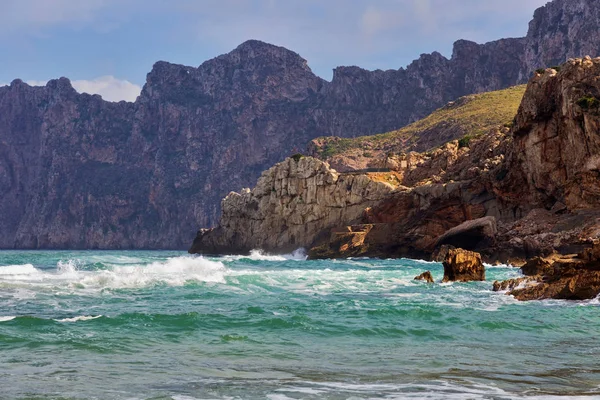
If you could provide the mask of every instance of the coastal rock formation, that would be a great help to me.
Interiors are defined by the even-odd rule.
[[[432,276],[430,271],[427,271],[415,277],[414,280],[418,280],[427,282],[428,283],[434,283],[434,280]]]
[[[209,253],[216,254],[245,253],[257,248],[269,251],[289,252],[301,247],[310,247],[321,234],[338,225],[340,221],[353,221],[361,217],[364,209],[375,205],[388,196],[393,189],[391,184],[374,180],[365,175],[340,175],[325,163],[314,158],[297,156],[285,160],[263,173],[254,189],[246,189],[239,193],[232,192],[222,201],[222,214],[220,227],[199,232],[190,250],[191,253]],[[350,240],[349,247],[361,246],[359,235],[365,235],[369,231],[349,232],[333,232],[341,238],[346,234],[358,236]]]
[[[370,72],[357,67],[336,67],[331,83],[314,76],[304,59],[290,50],[256,41],[247,41],[231,52],[194,67],[156,62],[136,103],[109,103],[96,96],[75,93],[67,79],[52,80],[44,87],[31,87],[17,79],[8,87],[0,87],[0,248],[186,248],[198,227],[214,225],[220,212],[220,201],[228,192],[252,185],[264,170],[305,146],[318,136],[355,136],[390,131],[417,120],[450,101],[467,94],[503,88],[526,81],[535,69],[550,66],[571,56],[600,55],[598,32],[598,1],[556,0],[537,11],[527,38],[505,39],[485,44],[457,41],[450,60],[438,53],[424,55],[404,69]],[[556,28],[565,33],[557,39]]]
[[[467,251],[460,249],[449,250],[443,263],[444,273],[443,282],[454,282],[485,281],[485,269],[480,254],[475,252]]]
[[[522,269],[526,277],[502,282],[494,282],[494,291],[506,291],[519,300],[563,299],[568,300],[586,300],[596,298],[600,293],[600,241],[595,241],[589,248],[577,255],[562,255],[556,254],[543,258],[539,257],[529,261]]]
[[[363,239],[369,249],[362,255],[427,257],[441,245],[448,244],[480,252],[486,260],[504,262],[522,260],[537,256],[546,256],[555,252],[565,253],[578,252],[587,246],[587,239],[600,236],[600,193],[598,161],[600,156],[600,96],[600,58],[571,59],[559,68],[540,71],[529,82],[512,129],[500,128],[470,142],[468,146],[461,147],[457,142],[451,142],[431,152],[411,155],[395,172],[399,178],[399,188],[377,206],[365,212],[362,223],[375,225],[371,232],[387,231],[386,235],[368,235]]]

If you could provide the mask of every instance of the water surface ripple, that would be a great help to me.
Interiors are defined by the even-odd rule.
[[[2,251],[0,261],[0,399],[277,399],[435,399],[600,398],[600,312],[598,299],[586,302],[549,301],[521,303],[508,296],[490,291],[493,280],[519,276],[518,270],[505,266],[487,268],[488,282],[441,284],[416,283],[412,278],[428,269],[439,282],[444,274],[441,264],[410,260],[369,260],[305,261],[301,255],[269,256],[256,252],[248,257],[203,258],[176,252],[129,251]]]

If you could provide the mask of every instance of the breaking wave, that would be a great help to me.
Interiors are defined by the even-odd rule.
[[[140,264],[121,266],[108,264],[104,265],[102,269],[88,270],[77,260],[59,261],[55,271],[41,270],[30,264],[4,266],[0,267],[0,285],[19,286],[39,285],[55,287],[90,288],[102,289],[107,288],[126,288],[145,287],[160,284],[172,286],[182,286],[189,282],[225,283],[225,275],[227,270],[222,262],[208,260],[201,257],[184,256],[170,258],[164,261],[157,261],[146,265]]]

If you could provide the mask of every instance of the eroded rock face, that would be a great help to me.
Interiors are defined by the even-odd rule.
[[[394,188],[389,184],[375,181],[364,175],[340,175],[326,163],[311,157],[289,158],[263,173],[254,189],[247,189],[239,193],[232,192],[223,200],[221,223],[217,229],[200,231],[189,252],[196,253],[243,253],[255,249],[282,252],[291,251],[301,247],[310,247],[322,233],[339,225],[339,221],[353,221],[360,218],[365,208],[374,206],[389,195]]]
[[[485,269],[480,254],[475,252],[468,251],[461,249],[453,249],[448,251],[446,258],[443,263],[444,269],[444,275],[443,282],[452,282],[456,281],[460,282],[479,281],[485,281]]]
[[[580,254],[568,256],[554,254],[548,257],[531,259],[522,269],[526,277],[502,282],[494,282],[494,291],[506,291],[521,301],[548,299],[581,300],[593,299],[600,294],[600,253],[600,241],[595,241]]]
[[[532,199],[550,209],[558,202],[570,210],[598,208],[600,204],[600,186],[597,181],[600,174],[600,95],[600,58],[593,59],[587,57],[583,59],[573,59],[564,64],[559,72],[549,69],[533,78],[528,87],[516,119],[513,154],[514,158],[520,165],[530,186],[534,187],[536,196]]]
[[[529,69],[529,73],[540,67],[550,67],[562,64],[566,59],[580,57],[587,55],[600,55],[600,48],[599,44],[600,36],[598,29],[592,28],[594,21],[600,21],[600,9],[596,1],[582,0],[564,0],[560,1],[553,1],[535,11],[534,18],[530,23],[526,39],[527,43],[524,60]]]

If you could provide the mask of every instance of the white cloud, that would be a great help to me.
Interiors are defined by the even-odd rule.
[[[26,81],[26,83],[31,86],[45,86],[47,82],[48,81],[34,80],[30,80]]]
[[[75,90],[80,93],[99,94],[105,100],[113,102],[123,101],[134,102],[141,91],[141,87],[126,80],[122,80],[118,79],[113,76],[108,75],[89,80],[73,80],[71,83]],[[29,80],[26,83],[32,86],[45,86],[48,81]]]
[[[73,86],[79,93],[98,94],[108,101],[119,101],[123,100],[131,102],[135,101],[141,91],[141,87],[126,80],[121,80],[109,75],[110,76],[104,76],[91,80],[76,80],[71,82]]]

